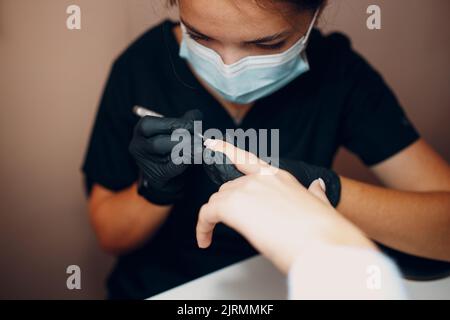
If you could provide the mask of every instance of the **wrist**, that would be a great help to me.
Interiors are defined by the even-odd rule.
[[[380,252],[378,248],[367,236],[351,225],[341,225],[335,221],[334,222],[326,223],[307,241],[298,243],[298,245],[291,244],[290,246],[286,246],[286,251],[275,253],[274,256],[278,254],[280,255],[273,260],[278,262],[279,268],[285,273],[287,273],[299,256],[305,255],[305,253],[322,248],[351,248],[376,252]]]
[[[340,245],[331,245],[317,244],[308,248],[296,257],[288,272],[288,287],[290,299],[404,299],[406,294],[400,282],[401,276],[395,264],[376,250],[365,248]],[[371,270],[376,270],[379,277],[375,278],[370,276]],[[377,288],[377,278],[379,283]]]

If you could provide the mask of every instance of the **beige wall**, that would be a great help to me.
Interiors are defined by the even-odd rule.
[[[159,20],[165,12],[159,0],[76,0],[0,0],[0,179],[0,241],[1,245],[0,266],[0,298],[98,298],[103,296],[103,281],[113,260],[100,252],[88,223],[79,170],[99,98],[111,61],[132,39]],[[418,0],[376,1],[356,0],[330,0],[331,4],[322,23],[327,30],[342,30],[351,36],[355,46],[385,77],[397,93],[408,113],[426,139],[449,160],[450,77],[449,70],[450,43],[448,14],[450,7],[449,0],[422,1]],[[338,159],[338,166],[345,174],[366,179],[373,179],[357,161],[346,153],[341,153]],[[372,3],[381,4],[383,17],[383,30],[369,32],[365,27],[365,8]],[[82,292],[72,292],[65,289],[65,268],[73,263],[82,267]],[[82,7],[82,31],[68,31],[65,27],[65,8],[74,2]]]

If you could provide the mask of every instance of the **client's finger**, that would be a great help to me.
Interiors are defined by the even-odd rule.
[[[205,145],[207,148],[217,152],[221,152],[227,156],[231,160],[238,170],[247,175],[250,174],[259,174],[268,172],[271,173],[272,169],[276,173],[276,168],[271,167],[268,163],[260,159],[254,154],[238,148],[231,144],[221,140],[217,140],[209,139],[205,141]]]
[[[215,228],[216,224],[220,222],[217,212],[217,208],[213,204],[207,203],[201,207],[198,218],[196,229],[196,234],[197,242],[199,247],[204,249],[209,247],[212,241],[212,237],[214,228]]]
[[[321,200],[327,204],[331,206],[330,202],[329,201],[325,192],[326,192],[326,186],[323,180],[321,179],[315,179],[311,184],[308,189],[308,191]]]

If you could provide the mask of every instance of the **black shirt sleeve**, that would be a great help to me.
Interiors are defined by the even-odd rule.
[[[372,166],[394,155],[413,143],[419,138],[418,133],[407,118],[398,101],[381,76],[360,56],[351,50],[349,41],[345,40],[347,44],[344,52],[346,69],[343,82],[349,85],[347,89],[348,94],[345,99],[342,115],[341,128],[341,144],[354,153],[368,166]]]
[[[93,185],[98,184],[113,191],[118,191],[130,186],[137,180],[137,167],[128,151],[128,147],[132,137],[133,125],[131,87],[132,86],[130,74],[126,59],[122,56],[114,64],[111,70],[100,104],[91,136],[84,163],[82,169],[85,175],[86,190],[89,194]]]

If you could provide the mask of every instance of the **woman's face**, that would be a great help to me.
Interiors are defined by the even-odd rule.
[[[314,14],[308,11],[300,12],[291,5],[282,1],[263,1],[235,0],[179,0],[180,18],[186,27],[188,34],[199,43],[217,52],[222,58],[225,64],[231,64],[247,56],[254,55],[263,55],[279,53],[288,49],[306,33]]]

